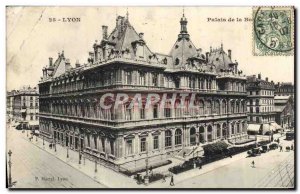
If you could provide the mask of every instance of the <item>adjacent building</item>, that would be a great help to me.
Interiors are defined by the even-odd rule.
[[[81,64],[77,61],[73,67],[63,52],[58,54],[57,59],[49,58],[49,64],[43,68],[43,76],[39,82],[40,102],[40,133],[48,140],[84,153],[86,157],[114,164],[121,168],[130,169],[138,168],[145,165],[146,157],[152,166],[170,157],[184,152],[188,155],[205,144],[223,139],[234,142],[247,137],[247,105],[246,78],[238,68],[238,63],[232,60],[232,50],[225,51],[222,44],[219,48],[210,48],[209,52],[204,52],[195,46],[187,29],[187,18],[183,15],[180,21],[180,32],[169,54],[154,53],[147,45],[142,33],[137,33],[127,17],[117,16],[116,21],[116,26],[109,35],[107,26],[102,26],[102,40],[94,43],[86,64]],[[101,99],[104,95],[108,96],[106,103],[115,102],[118,93],[126,93],[129,97],[129,102],[113,107],[104,109],[101,105]],[[159,94],[160,100],[152,104],[147,109],[145,104],[149,93]],[[136,106],[130,107],[130,102],[135,99],[136,93],[141,94],[142,106]],[[167,101],[161,109],[164,96],[170,99],[175,95],[175,109]],[[181,94],[185,95],[183,106],[179,106],[182,100]],[[188,108],[191,101],[195,108]],[[274,117],[268,119],[274,120]]]
[[[275,114],[274,97],[275,87],[273,81],[269,81],[268,78],[262,79],[261,74],[258,74],[258,76],[254,75],[252,76],[247,76],[247,82],[248,104],[248,134],[268,134],[272,131],[278,130],[278,127],[275,122]]]
[[[8,92],[7,97],[7,115],[10,121],[14,120],[14,121],[19,123],[20,127],[24,129],[31,129],[38,128],[38,124],[39,104],[39,96],[38,91],[36,87],[32,88],[29,86],[24,86],[19,90],[14,90],[10,92]]]
[[[277,123],[278,124],[284,129],[294,127],[294,112],[293,97],[291,96],[275,96],[274,100],[275,108],[276,116],[275,114],[275,119]]]
[[[294,85],[290,82],[278,82],[275,86],[275,96],[291,96],[293,100],[294,98]]]

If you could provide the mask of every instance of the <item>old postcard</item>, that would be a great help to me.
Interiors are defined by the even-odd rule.
[[[6,151],[7,187],[11,189],[29,188],[68,189],[80,188],[107,189],[155,189],[295,189],[295,142],[294,138],[295,116],[294,81],[295,51],[295,8],[290,6],[220,7],[54,7],[6,6],[6,47],[7,51],[6,60],[7,80]]]

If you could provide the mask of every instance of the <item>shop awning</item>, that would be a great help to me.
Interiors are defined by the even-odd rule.
[[[272,126],[276,129],[274,130],[278,130],[283,128],[275,122],[272,122],[271,125]]]
[[[260,124],[249,124],[247,130],[250,131],[259,132],[260,126]]]
[[[39,125],[39,121],[29,121],[29,126],[38,126]]]

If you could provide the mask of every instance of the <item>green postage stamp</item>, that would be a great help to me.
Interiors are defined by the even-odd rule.
[[[267,56],[274,55],[272,56],[281,55],[294,55],[294,7],[281,7],[271,6],[269,7],[254,7],[252,12],[253,16],[253,54],[256,56]]]

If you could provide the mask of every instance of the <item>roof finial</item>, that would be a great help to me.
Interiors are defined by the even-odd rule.
[[[184,6],[183,9],[183,18],[185,16],[184,13]]]
[[[126,8],[127,12],[126,10],[126,17],[128,21],[129,17],[128,7]]]

